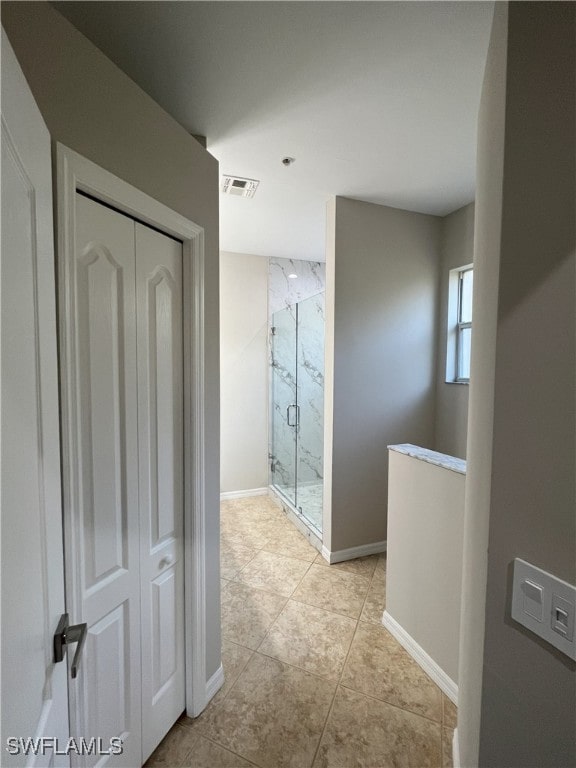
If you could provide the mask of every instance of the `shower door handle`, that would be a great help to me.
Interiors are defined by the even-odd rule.
[[[290,418],[290,409],[293,408],[297,409],[299,407],[293,404],[288,406],[287,405],[286,413],[288,426],[292,427],[296,427],[297,425],[297,417],[294,423],[291,423]]]
[[[287,407],[287,422],[288,426],[293,427],[298,427],[300,420],[300,406],[296,404],[292,404]],[[291,407],[295,409],[295,421],[291,424],[290,417],[290,411]]]

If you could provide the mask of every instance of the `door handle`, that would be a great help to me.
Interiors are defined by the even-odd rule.
[[[87,624],[83,623],[70,626],[68,622],[69,618],[66,612],[60,618],[53,642],[54,652],[54,662],[57,663],[63,660],[64,656],[64,646],[77,643],[76,651],[73,660],[71,668],[71,678],[76,678],[87,634]]]
[[[297,416],[298,410],[298,406],[294,404],[287,406],[286,413],[287,411],[287,422],[288,426],[292,427],[296,427],[298,422],[298,418]],[[292,422],[291,424],[290,417],[290,409],[295,407],[296,411],[296,419],[293,424]]]
[[[175,558],[171,555],[166,555],[160,560],[158,568],[161,569],[165,567],[173,565],[175,561]]]

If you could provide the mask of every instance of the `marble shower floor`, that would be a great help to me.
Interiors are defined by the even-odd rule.
[[[182,716],[146,764],[148,768],[159,766],[174,768],[388,768],[451,768],[451,742],[456,720],[456,708],[380,624],[385,600],[386,558],[378,555],[329,566],[267,496],[222,502],[221,557],[223,660],[226,682],[201,716],[193,720]]]
[[[315,533],[321,538],[323,509],[323,487],[322,483],[312,483],[298,487],[296,500],[294,494],[294,488],[281,485],[273,486],[278,493],[278,497],[283,503],[287,503],[293,508],[299,509],[302,516],[306,522],[316,529]]]
[[[318,531],[322,531],[323,497],[323,486],[321,482],[317,484],[301,485],[298,489],[298,504],[302,509],[302,514],[315,526]]]

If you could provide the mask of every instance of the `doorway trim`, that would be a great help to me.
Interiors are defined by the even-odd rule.
[[[58,315],[62,434],[62,473],[64,532],[74,532],[74,514],[79,485],[74,457],[77,453],[76,389],[72,380],[75,354],[70,264],[74,255],[75,229],[75,193],[80,191],[134,218],[182,241],[183,247],[184,494],[184,614],[186,690],[186,711],[189,717],[199,716],[209,700],[206,677],[206,564],[205,433],[205,396],[203,375],[205,350],[204,298],[204,229],[96,164],[57,142],[56,150],[57,187],[56,191],[58,240],[57,251]],[[65,570],[67,605],[74,621],[80,606],[70,603],[78,599],[80,580],[80,553],[74,551],[75,536],[69,535],[64,552],[70,552],[75,568]],[[72,685],[70,692],[71,727],[74,727],[78,706]]]

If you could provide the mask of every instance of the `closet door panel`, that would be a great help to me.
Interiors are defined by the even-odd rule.
[[[75,736],[120,737],[124,742],[124,755],[111,757],[107,762],[116,766],[141,764],[140,634],[140,532],[138,498],[135,257],[134,221],[92,200],[76,194],[76,235],[73,319],[75,347],[73,380],[76,394],[76,505],[66,537],[67,567],[76,569],[68,604],[71,623],[87,621],[88,635],[82,665],[84,672],[73,682],[80,722],[75,723]],[[85,758],[88,765],[96,763],[96,756]]]
[[[123,333],[126,320],[124,315],[123,286],[126,276],[126,269],[101,242],[91,241],[82,251],[77,268],[77,292],[79,329],[82,342],[79,346],[82,432],[84,454],[83,479],[85,520],[84,531],[84,549],[85,585],[87,589],[94,589],[107,577],[121,574],[128,564],[123,531],[127,524],[125,455],[126,432],[122,369],[125,363]]]
[[[142,686],[143,758],[147,759],[185,707],[183,567],[183,431],[182,244],[143,225],[136,224],[136,251],[139,471],[141,528],[142,612]]]

